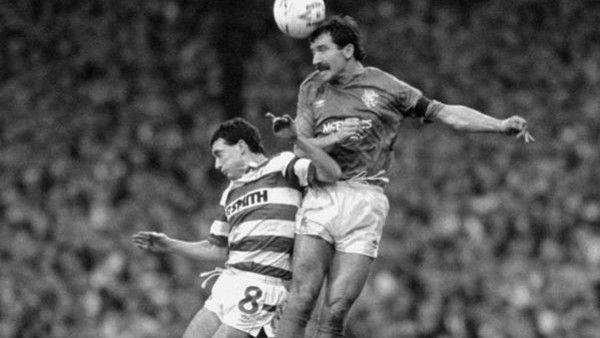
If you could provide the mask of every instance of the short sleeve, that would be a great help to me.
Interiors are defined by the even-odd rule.
[[[285,152],[281,154],[287,156],[288,156],[288,153],[290,157],[282,171],[284,175],[290,184],[294,187],[298,188],[305,187],[311,184],[315,179],[315,168],[313,163],[310,159],[298,157],[290,152]]]
[[[414,110],[419,100],[423,95],[421,91],[402,81],[395,78],[394,79],[391,84],[392,89],[391,93],[393,96],[393,104],[400,113],[405,117],[414,117]]]
[[[295,175],[298,179],[299,185],[303,187],[309,186],[310,184],[314,182],[315,176],[315,168],[311,160],[304,158],[300,158],[294,163],[293,167],[293,171]]]
[[[421,101],[426,102],[421,109],[423,111],[422,115],[421,120],[424,123],[430,123],[434,121],[436,119],[439,112],[443,107],[444,105],[440,102],[433,100],[428,100],[427,98],[423,97],[422,97]]]
[[[395,91],[396,105],[397,109],[399,109],[404,117],[421,118],[423,123],[432,122],[437,116],[438,112],[442,109],[443,105],[439,101],[431,100],[424,96],[422,92],[406,83],[398,80]]]
[[[230,226],[226,219],[224,214],[220,214],[218,218],[214,220],[211,226],[208,241],[212,244],[219,247],[228,247],[228,238],[230,230]]]

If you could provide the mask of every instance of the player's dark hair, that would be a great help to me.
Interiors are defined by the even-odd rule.
[[[363,61],[366,57],[366,53],[361,45],[360,38],[360,34],[357,23],[351,16],[339,16],[335,15],[324,21],[313,31],[309,37],[309,41],[312,43],[320,36],[326,33],[330,34],[333,42],[341,49],[351,43],[354,47],[354,58],[358,61]]]
[[[215,130],[211,137],[210,146],[212,147],[215,141],[221,138],[229,145],[233,145],[242,139],[247,144],[250,151],[257,154],[264,154],[265,152],[263,147],[259,130],[254,126],[244,119],[240,117],[234,118],[224,122]]]

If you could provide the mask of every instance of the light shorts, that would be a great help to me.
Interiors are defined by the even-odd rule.
[[[334,245],[336,251],[365,255],[371,257],[377,257],[378,249],[389,208],[389,202],[381,187],[364,182],[348,181],[339,181],[332,185],[326,185],[321,187],[309,188],[297,216],[296,223],[296,234],[317,236]]]
[[[213,286],[212,293],[205,303],[204,308],[216,314],[221,322],[256,337],[263,328],[268,337],[274,337],[273,326],[277,306],[286,299],[287,292],[281,279],[229,268],[224,270]]]

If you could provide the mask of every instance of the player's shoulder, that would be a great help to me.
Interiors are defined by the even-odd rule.
[[[404,92],[408,90],[410,91],[417,89],[400,79],[396,76],[375,67],[366,67],[365,76],[365,82],[369,85],[376,86],[382,88],[386,88],[392,92]]]
[[[323,83],[320,79],[318,75],[319,71],[314,71],[306,77],[303,81],[300,86],[300,93],[302,93],[306,96],[314,96],[323,88]]]
[[[397,78],[397,77],[391,74],[376,67],[368,66],[370,67],[365,67],[365,78],[370,79],[374,81],[395,82],[401,81]]]
[[[293,152],[289,151],[283,151],[272,156],[269,161],[269,166],[271,166],[271,168],[284,168],[292,161],[296,158],[296,156]]]
[[[270,159],[271,159],[271,161],[277,160],[278,161],[288,161],[292,159],[297,156],[292,152],[290,151],[283,151],[273,155]]]

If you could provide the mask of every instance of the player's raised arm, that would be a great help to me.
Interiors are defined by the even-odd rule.
[[[302,151],[304,157],[311,159],[316,169],[316,177],[319,181],[326,182],[336,182],[341,176],[341,170],[338,164],[322,149],[297,132],[294,121],[288,114],[281,117],[276,117],[269,112],[266,116],[272,119],[272,128],[275,135],[283,139],[289,140],[298,148]]]
[[[459,105],[444,105],[437,114],[436,118],[457,130],[472,132],[482,132],[503,133],[509,135],[516,135],[517,139],[522,139],[526,144],[535,140],[528,130],[527,120],[517,115],[504,119],[497,119],[471,108]]]

